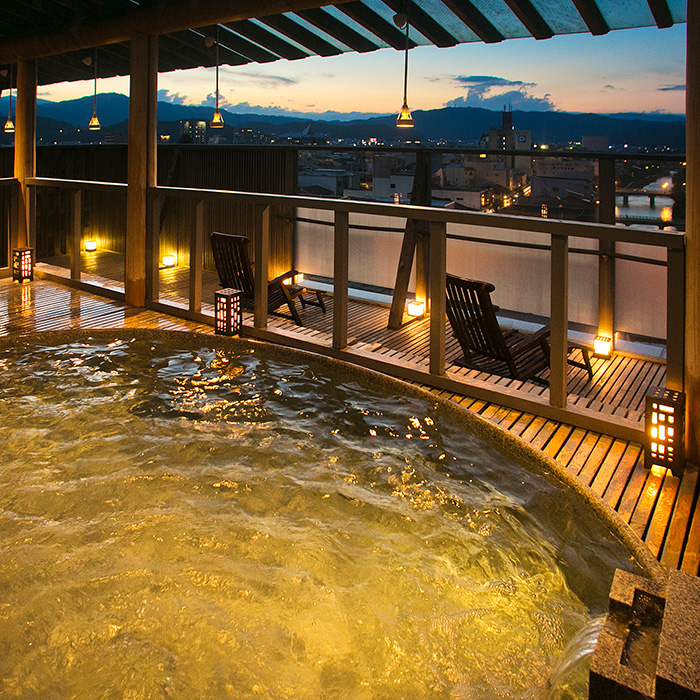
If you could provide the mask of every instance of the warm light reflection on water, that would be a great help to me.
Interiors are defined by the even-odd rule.
[[[370,387],[261,355],[169,349],[157,343],[119,341],[42,347],[0,353],[3,374],[0,489],[0,692],[2,698],[353,698],[546,698],[551,671],[566,645],[595,612],[603,611],[614,566],[631,567],[623,550],[558,487],[510,462],[456,426],[429,403],[415,398],[385,397]]]

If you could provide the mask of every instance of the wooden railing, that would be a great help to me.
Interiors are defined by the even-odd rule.
[[[551,365],[549,403],[492,387],[469,385],[470,395],[560,420],[566,420],[569,241],[572,237],[597,240],[603,246],[625,241],[667,250],[667,387],[682,388],[684,356],[684,233],[632,229],[617,226],[429,208],[424,207],[293,196],[167,187],[155,187],[149,191],[150,231],[147,243],[146,273],[148,305],[178,315],[203,320],[201,295],[205,238],[210,233],[204,230],[202,211],[205,202],[226,201],[260,205],[255,242],[256,291],[253,326],[246,328],[246,335],[318,352],[407,379],[457,391],[465,386],[459,379],[445,374],[445,278],[447,267],[447,223],[466,224],[486,230],[495,228],[539,233],[550,237]],[[353,214],[375,215],[428,222],[429,228],[430,266],[429,276],[430,320],[429,371],[394,364],[348,346],[348,273],[349,221]],[[278,205],[326,210],[334,212],[333,334],[330,346],[267,329],[267,274],[272,208]],[[190,242],[190,281],[189,308],[185,310],[172,307],[159,301],[158,282],[158,231],[159,209],[164,197],[191,199],[196,202]],[[84,189],[123,189],[125,185],[39,178],[32,178],[28,184],[33,187],[62,187],[74,191],[73,235],[78,243],[81,229],[79,217],[79,193]],[[618,420],[615,429],[609,432],[630,439],[640,439],[639,429]],[[71,265],[72,279],[79,279],[79,245],[74,244]],[[570,422],[598,429],[606,421],[579,417]]]

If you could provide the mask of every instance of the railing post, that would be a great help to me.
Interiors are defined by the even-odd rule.
[[[190,240],[189,267],[189,310],[197,313],[201,312],[202,298],[202,281],[203,261],[204,239],[204,200],[200,199],[194,203],[193,221],[192,232]]]
[[[684,391],[684,376],[685,354],[684,350],[685,336],[685,252],[684,248],[668,248],[667,253],[667,364],[666,388],[676,391]]]
[[[567,342],[568,320],[568,235],[553,234],[551,240],[551,267],[550,312],[551,329],[550,344],[550,405],[563,408],[567,405]]]
[[[149,198],[150,206],[150,211],[147,217],[146,246],[146,300],[154,302],[159,300],[159,278],[160,228],[161,211],[163,206],[163,198],[159,195],[154,195]]]
[[[598,266],[599,280],[598,311],[598,335],[609,337],[614,345],[615,277],[615,257],[616,246],[615,241],[607,241],[599,240],[599,247],[600,256]],[[608,224],[615,224],[615,196],[616,192],[615,175],[615,161],[613,157],[600,157],[599,162],[599,197],[598,222]]]
[[[81,189],[70,191],[71,204],[70,217],[71,225],[71,229],[70,233],[71,237],[70,259],[71,277],[72,280],[81,280],[81,255],[82,211],[83,193]]]
[[[260,329],[267,329],[268,283],[268,262],[270,242],[271,220],[271,207],[268,205],[263,207],[260,217],[260,224],[258,228],[258,234],[255,239],[255,256],[254,327]]]
[[[349,228],[349,212],[336,210],[334,226],[334,280],[333,303],[333,348],[338,349],[344,349],[347,345],[348,305]]]
[[[445,333],[446,299],[445,291],[446,285],[446,253],[447,249],[446,222],[430,222],[430,367],[430,373],[440,375],[445,374]]]

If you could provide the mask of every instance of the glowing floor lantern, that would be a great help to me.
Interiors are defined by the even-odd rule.
[[[609,358],[611,354],[612,348],[612,338],[605,336],[599,335],[594,338],[594,355],[605,358]]]
[[[645,417],[645,426],[646,440],[644,456],[645,467],[654,471],[665,468],[671,470],[674,476],[680,477],[683,473],[685,464],[684,455],[684,427],[685,393],[652,386],[646,396]]]
[[[85,243],[85,250],[88,252],[93,252],[97,250],[97,241],[95,240],[86,240]]]
[[[16,248],[12,250],[12,280],[20,283],[33,280],[33,248]]]
[[[406,309],[407,315],[413,317],[420,317],[424,315],[425,305],[422,301],[415,300],[408,303]]]
[[[230,336],[237,335],[240,331],[242,323],[241,291],[236,289],[228,288],[215,292],[215,334]]]

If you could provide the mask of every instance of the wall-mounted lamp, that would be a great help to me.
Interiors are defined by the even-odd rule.
[[[612,338],[603,335],[599,335],[594,338],[594,354],[599,357],[608,358],[610,357],[612,350]]]
[[[14,248],[12,251],[12,280],[20,283],[33,280],[33,248],[25,247],[27,248]]]
[[[425,307],[425,303],[421,301],[415,300],[408,303],[406,307],[406,312],[408,316],[415,317],[420,317],[424,315]]]
[[[394,17],[395,24],[399,27],[405,27],[405,42],[404,51],[405,55],[404,66],[404,80],[403,103],[396,122],[396,126],[402,128],[409,128],[414,126],[414,122],[407,103],[407,86],[408,64],[409,36],[409,25],[407,13],[397,13]]]
[[[238,334],[241,328],[242,322],[241,291],[236,289],[228,288],[215,292],[215,333],[217,334],[230,336]]]
[[[11,65],[9,70],[10,78],[9,93],[8,116],[4,128],[5,133],[15,133],[15,126],[12,120],[12,94],[13,72],[13,68]]]
[[[93,252],[97,250],[97,241],[95,240],[86,240],[85,243],[85,251],[89,252]]]
[[[645,398],[645,435],[644,466],[656,473],[670,468],[674,476],[678,477],[682,476],[685,464],[684,445],[685,393],[669,390],[657,387],[651,387]]]
[[[162,256],[162,267],[173,267],[176,265],[177,259],[175,255],[171,254],[167,254]]]

